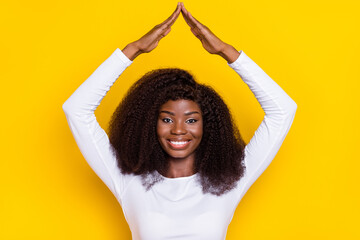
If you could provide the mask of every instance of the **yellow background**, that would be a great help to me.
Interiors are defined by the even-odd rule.
[[[268,168],[249,190],[240,203],[228,230],[227,239],[360,239],[359,224],[360,207],[359,178],[360,157],[359,124],[360,110],[359,85],[359,1],[313,1],[287,1],[277,0],[237,1],[233,0],[211,1],[184,1],[190,12],[224,41],[245,52],[294,99],[298,106],[294,122],[279,152]],[[90,168],[80,153],[67,124],[61,105],[116,48],[123,49],[126,44],[138,39],[154,26],[167,18],[175,10],[176,0],[148,1],[65,1],[3,1],[0,8],[1,32],[1,128],[0,197],[0,239],[132,239],[120,206],[112,194]],[[161,67],[179,67],[189,70],[200,82],[209,83],[224,97],[234,115],[244,139],[248,142],[264,116],[262,109],[248,88],[222,58],[206,53],[180,15],[169,34],[152,53],[139,56],[113,86],[95,113],[101,126],[106,130],[109,119],[128,87],[148,70]]]

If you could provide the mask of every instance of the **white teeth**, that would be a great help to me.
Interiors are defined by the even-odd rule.
[[[169,141],[173,144],[178,145],[182,145],[187,143],[187,141],[179,142]]]

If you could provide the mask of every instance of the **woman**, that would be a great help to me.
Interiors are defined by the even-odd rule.
[[[138,40],[127,45],[123,50],[117,49],[72,95],[63,105],[69,126],[83,155],[91,167],[110,189],[121,205],[131,230],[133,239],[207,239],[225,239],[228,225],[239,202],[249,188],[268,166],[278,151],[293,121],[297,105],[273,80],[242,51],[238,52],[234,47],[222,41],[188,12],[182,3],[179,3],[174,13],[167,19]],[[119,76],[140,54],[150,52],[157,46],[160,39],[167,35],[180,12],[196,37],[200,39],[204,48],[210,53],[219,55],[225,59],[230,67],[235,70],[257,98],[265,113],[265,117],[250,141],[246,146],[232,120],[228,109],[218,94],[210,87],[197,83],[188,72],[180,69],[159,69],[146,74],[133,85],[115,112],[110,124],[110,137],[97,123],[94,112],[107,92]]]

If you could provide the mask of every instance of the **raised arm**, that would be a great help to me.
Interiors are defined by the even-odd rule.
[[[279,150],[292,124],[297,107],[297,105],[276,82],[275,82],[253,61],[241,50],[238,59],[229,65],[235,70],[250,89],[260,104],[265,113],[264,118],[251,139],[245,148],[245,155],[246,173],[239,186],[242,189],[240,194],[244,194],[269,165]]]
[[[117,166],[116,160],[111,151],[108,137],[104,130],[99,126],[94,113],[101,101],[115,81],[120,75],[132,62],[117,48],[109,58],[104,61],[91,75],[87,80],[80,85],[76,90],[65,102],[62,107],[65,113],[68,124],[78,146],[82,154],[90,166],[100,178],[108,187],[117,198],[123,188],[123,179]]]
[[[269,165],[277,153],[289,130],[293,121],[297,107],[297,104],[253,61],[242,51],[238,52],[235,48],[230,45],[223,42],[211,32],[209,28],[202,24],[191,15],[189,11],[185,9],[184,4],[181,4],[183,17],[190,27],[193,34],[201,41],[203,46],[209,53],[218,55],[224,58],[228,63],[228,65],[234,69],[248,86],[260,104],[265,113],[263,120],[248,144],[245,149],[245,162],[246,168],[245,175],[241,180],[238,186],[239,190],[239,194],[244,195],[249,188],[264,171]]]
[[[62,106],[71,131],[80,150],[86,160],[90,166],[117,198],[121,205],[121,194],[129,176],[122,175],[120,170],[117,166],[117,162],[115,156],[112,151],[108,137],[105,131],[101,128],[96,119],[94,112],[104,97],[116,80],[138,55],[151,51],[157,46],[159,41],[170,32],[170,28],[180,13],[180,5],[178,4],[177,8],[171,16],[162,23],[156,26],[149,32],[138,40],[127,45],[123,50],[117,49],[96,69],[86,81],[82,83],[70,97],[65,102]]]

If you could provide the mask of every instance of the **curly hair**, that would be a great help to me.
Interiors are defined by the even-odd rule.
[[[209,193],[219,196],[236,187],[236,183],[244,174],[245,169],[244,158],[245,144],[227,106],[215,90],[210,86],[196,82],[190,72],[177,68],[164,68],[150,71],[132,85],[114,112],[109,123],[109,139],[113,151],[116,156],[118,166],[123,174],[130,174],[141,175],[144,187],[148,190],[156,183],[162,180],[159,172],[167,172],[168,167],[167,154],[162,148],[158,140],[156,129],[160,107],[169,100],[191,100],[198,104],[203,114],[203,135],[199,146],[195,151],[194,171],[198,173],[203,193]]]

